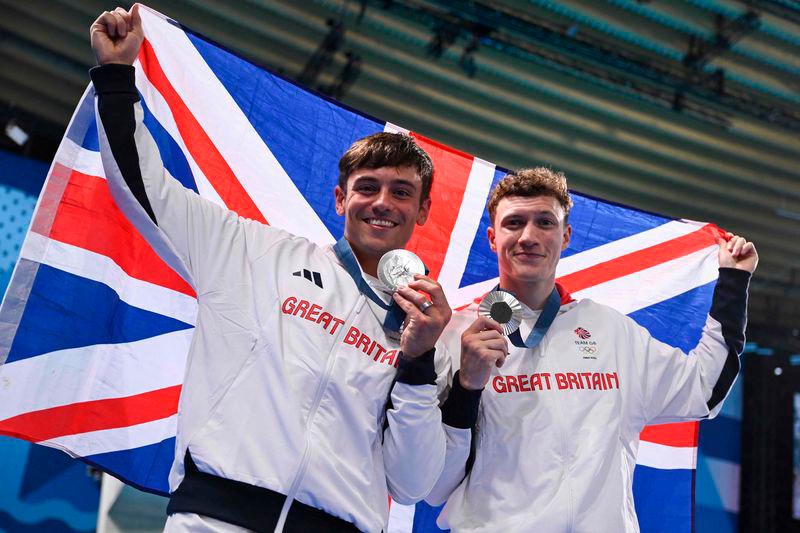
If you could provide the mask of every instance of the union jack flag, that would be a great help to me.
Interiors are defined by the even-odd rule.
[[[160,259],[114,205],[103,175],[90,85],[79,104],[53,162],[0,314],[0,433],[60,449],[147,491],[165,493],[175,445],[176,411],[197,309],[194,289]],[[135,66],[146,122],[170,174],[205,198],[252,218],[280,227],[326,246],[343,233],[343,220],[335,214],[333,196],[339,156],[354,140],[376,132],[406,130],[346,107],[251,64],[151,9],[141,9],[146,39]],[[688,351],[698,342],[717,276],[715,226],[676,220],[573,193],[572,242],[559,264],[558,281],[577,298],[592,298],[630,315],[657,338]],[[416,231],[407,247],[419,255],[443,286],[453,308],[462,306],[492,289],[498,278],[496,259],[485,237],[489,222],[485,207],[490,189],[506,172],[494,165],[412,132],[434,161],[436,172],[430,220]],[[642,531],[691,531],[698,427],[696,423],[650,427],[642,433],[634,489]],[[420,503],[417,507],[394,506],[389,527],[394,531],[433,531],[433,510]]]
[[[582,327],[577,327],[574,331],[576,335],[580,338],[584,340],[590,338],[591,336],[590,332]]]

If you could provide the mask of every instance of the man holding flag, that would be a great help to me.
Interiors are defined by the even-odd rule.
[[[561,252],[569,246],[572,230],[567,220],[572,203],[564,176],[542,167],[509,174],[493,189],[488,202],[490,247],[498,259],[500,286],[484,297],[479,308],[474,305],[455,315],[444,336],[450,354],[461,354],[450,361],[449,392],[442,410],[448,444],[444,472],[426,501],[436,506],[446,501],[437,525],[457,531],[532,531],[639,532],[632,491],[639,436],[645,425],[711,418],[717,414],[737,375],[744,339],[748,282],[759,260],[753,244],[729,233],[717,236],[719,276],[700,343],[688,355],[653,338],[648,331],[623,314],[587,299],[576,301],[554,280]]]
[[[199,312],[180,403],[175,462],[171,471],[167,531],[318,531],[383,530],[388,517],[388,497],[409,504],[426,496],[442,468],[445,446],[435,386],[434,346],[452,311],[439,284],[423,274],[391,293],[375,278],[379,259],[388,251],[405,246],[415,226],[426,223],[433,170],[429,156],[406,135],[379,133],[357,141],[341,158],[339,184],[335,190],[336,212],[345,217],[344,237],[330,250],[220,207],[184,188],[164,167],[150,132],[145,128],[132,65],[144,41],[137,6],[129,12],[121,8],[102,14],[91,27],[91,43],[99,64],[92,72],[103,166],[116,202],[160,256],[197,290]]]

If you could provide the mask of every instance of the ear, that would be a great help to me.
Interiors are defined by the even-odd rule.
[[[572,232],[571,225],[567,224],[564,231],[563,236],[563,240],[561,250],[563,251],[567,249],[571,241],[571,234]]]
[[[422,201],[418,213],[416,223],[421,226],[426,222],[430,212],[431,201],[430,197]]]
[[[491,224],[487,230],[487,235],[490,247],[491,250],[496,253],[497,251],[495,241],[495,231]]]
[[[339,216],[343,216],[345,213],[344,205],[346,194],[338,184],[334,190],[335,200],[335,204],[336,212]]]

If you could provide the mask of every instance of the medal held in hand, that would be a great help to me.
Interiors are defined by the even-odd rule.
[[[407,285],[414,280],[414,274],[425,274],[425,266],[419,257],[409,251],[402,249],[396,249],[385,253],[381,258],[378,265],[378,276],[381,282],[394,292],[399,286]]]
[[[509,292],[502,290],[494,290],[486,295],[480,302],[478,311],[481,316],[490,318],[501,325],[503,329],[503,333],[507,336],[519,329],[521,323],[523,310],[519,301]]]

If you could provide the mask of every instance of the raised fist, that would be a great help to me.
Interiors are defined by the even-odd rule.
[[[102,13],[90,27],[91,45],[99,65],[110,64],[121,64],[132,65],[138,54],[144,38],[139,11],[139,4],[135,4],[129,12],[118,6],[114,11]]]

